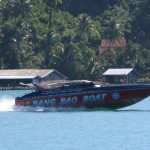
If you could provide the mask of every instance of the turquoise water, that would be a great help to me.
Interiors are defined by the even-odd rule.
[[[15,96],[21,95],[26,91],[0,91],[0,146],[1,150],[149,150],[150,144],[150,97],[141,102],[132,106],[122,109],[115,111],[56,111],[53,109],[45,111],[41,109],[24,108],[24,107],[19,108],[14,106],[14,100]]]

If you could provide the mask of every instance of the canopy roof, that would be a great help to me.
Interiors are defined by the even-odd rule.
[[[57,81],[51,81],[45,82],[38,84],[34,84],[38,90],[39,89],[43,90],[46,89],[52,89],[60,87],[65,88],[78,88],[93,87],[95,85],[92,81],[84,80],[63,80],[59,81],[55,80]]]

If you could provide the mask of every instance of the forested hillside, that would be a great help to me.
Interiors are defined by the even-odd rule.
[[[150,0],[71,0],[0,0],[0,69],[33,68],[37,68],[48,69],[52,68],[56,69],[71,79],[91,79],[95,80],[101,77],[101,75],[107,68],[122,67],[134,67],[141,75],[141,77],[150,78],[150,9]],[[110,52],[101,57],[95,56],[95,51],[97,51],[101,39],[107,39],[111,40],[120,38],[121,37],[126,38],[127,44],[125,48],[120,48],[114,52]]]

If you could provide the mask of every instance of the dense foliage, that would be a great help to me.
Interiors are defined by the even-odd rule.
[[[101,77],[101,75],[107,68],[114,67],[135,67],[140,74],[145,77],[150,77],[150,45],[147,43],[150,43],[150,4],[149,0],[133,0],[135,1],[127,0],[0,0],[0,69],[33,68],[48,68],[46,69],[54,68],[70,78],[71,79],[91,79],[95,80]],[[119,49],[112,53],[111,52],[102,57],[99,57],[94,54],[97,50],[101,39],[106,38],[111,40],[120,38],[124,36],[127,40],[127,45],[125,48]]]

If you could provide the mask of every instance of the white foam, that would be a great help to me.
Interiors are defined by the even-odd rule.
[[[15,102],[15,100],[11,98],[4,98],[0,100],[0,109],[1,113],[3,111],[14,111],[14,107],[13,109]]]
[[[16,106],[15,104],[15,100],[14,98],[6,97],[7,98],[3,97],[5,98],[1,98],[0,103],[0,112],[18,111],[27,112],[43,112],[47,111],[51,112],[60,111],[78,111],[76,110],[80,111],[85,110],[87,109],[83,107],[77,108],[71,108],[67,107],[69,108],[61,107],[57,108],[43,107],[38,107],[22,106]]]

